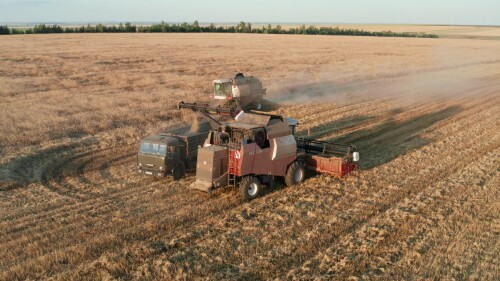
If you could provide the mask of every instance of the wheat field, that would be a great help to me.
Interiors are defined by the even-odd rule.
[[[250,280],[284,279],[297,280],[500,280],[500,75],[500,41],[486,40],[237,34],[63,34],[10,36],[0,39],[0,280],[32,279],[77,280],[111,279]],[[362,157],[360,170],[342,179],[321,175],[312,176],[296,187],[267,188],[264,195],[250,202],[241,202],[237,190],[226,186],[211,195],[186,189],[196,178],[191,174],[178,182],[150,178],[136,173],[136,152],[139,141],[150,134],[190,122],[193,113],[176,110],[178,101],[209,101],[210,80],[241,72],[261,78],[267,90],[267,111],[299,119],[299,134],[356,145]]]
[[[341,28],[345,28],[360,29],[368,31],[381,31],[390,30],[394,32],[407,32],[418,33],[422,32],[431,34],[435,34],[442,38],[463,38],[487,40],[500,40],[500,26],[476,26],[454,25],[423,25],[413,24],[415,25],[407,24],[340,24],[331,26],[338,26]]]

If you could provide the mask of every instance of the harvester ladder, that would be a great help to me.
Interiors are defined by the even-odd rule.
[[[229,161],[228,184],[232,186],[236,186],[236,176],[238,168],[238,159],[236,156],[237,150],[238,152],[236,143],[232,142],[230,138],[229,145]]]

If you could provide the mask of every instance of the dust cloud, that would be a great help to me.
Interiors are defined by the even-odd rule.
[[[200,117],[197,117],[193,118],[193,121],[190,129],[190,133],[198,133],[200,129],[200,121],[201,123]]]
[[[441,50],[429,55],[434,62],[431,66],[412,69],[395,69],[390,67],[390,62],[381,63],[379,70],[368,74],[366,70],[360,67],[334,66],[324,67],[317,73],[297,73],[273,83],[269,87],[267,99],[278,104],[293,105],[330,102],[345,104],[360,102],[375,99],[390,99],[398,102],[409,103],[437,100],[444,98],[467,98],[474,89],[498,86],[498,79],[489,76],[498,74],[494,67],[500,59],[470,58],[460,58],[453,54],[446,54]]]

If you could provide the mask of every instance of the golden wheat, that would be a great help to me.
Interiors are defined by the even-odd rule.
[[[498,116],[500,109],[500,41],[434,39],[232,34],[66,34],[10,36],[0,40],[0,253],[0,279],[214,279],[335,279],[339,280],[458,279],[498,280],[500,276],[499,248],[500,206],[500,138]],[[138,141],[147,135],[192,120],[192,113],[176,110],[177,101],[209,101],[210,80],[230,76],[239,71],[261,78],[265,82],[269,111],[300,119],[299,134],[357,145],[362,156],[361,170],[341,180],[324,175],[313,176],[297,187],[268,189],[263,196],[246,204],[239,201],[237,191],[229,187],[218,190],[211,196],[185,188],[195,180],[193,174],[177,182],[153,179],[136,174],[135,157]]]

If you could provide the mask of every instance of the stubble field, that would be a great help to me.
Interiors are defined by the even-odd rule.
[[[341,37],[239,34],[64,34],[2,37],[0,43],[0,279],[160,279],[313,279],[336,280],[455,279],[498,280],[500,276],[500,118],[500,41],[489,40]],[[299,134],[310,131],[311,137],[356,145],[361,155],[361,170],[343,179],[322,175],[308,178],[303,184],[292,188],[276,187],[252,202],[241,202],[236,189],[226,188],[216,191],[212,196],[185,188],[195,180],[193,174],[177,182],[153,179],[136,173],[136,147],[144,136],[191,121],[192,114],[175,109],[178,101],[208,101],[211,79],[230,77],[239,71],[259,77],[267,87],[268,111],[300,119]]]

